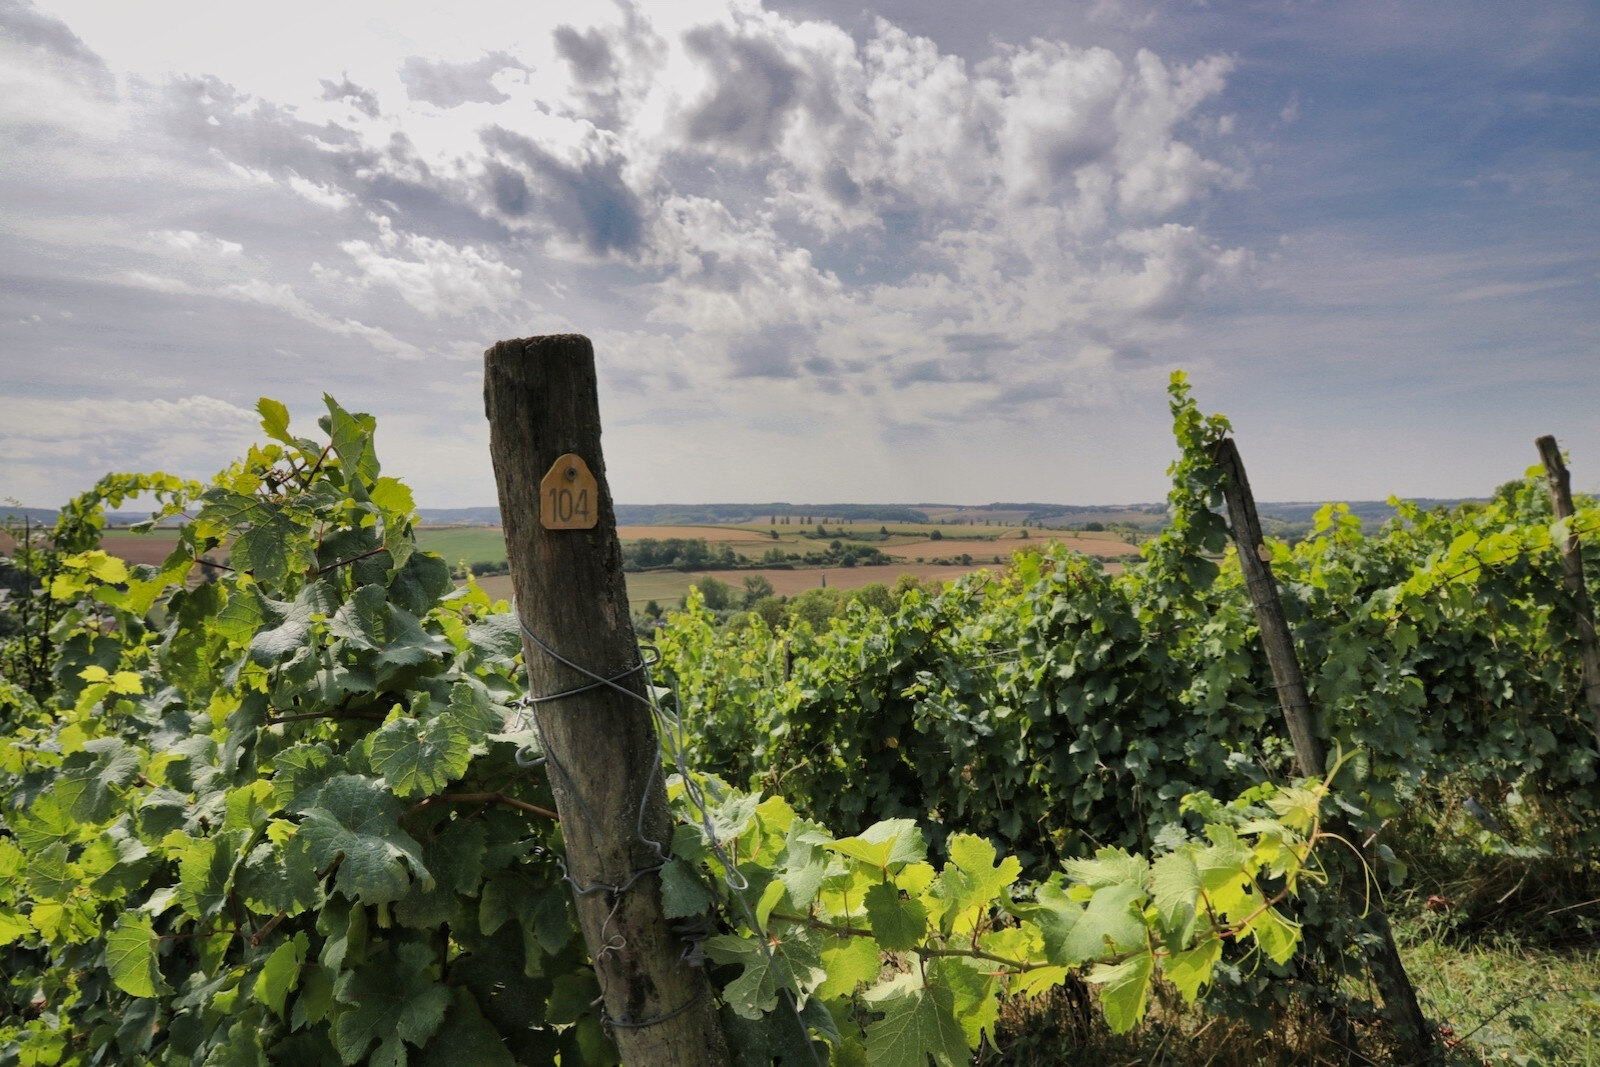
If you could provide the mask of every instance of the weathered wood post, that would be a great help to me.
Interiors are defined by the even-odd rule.
[[[549,698],[533,705],[561,824],[577,912],[602,991],[605,1018],[625,1064],[655,1067],[702,1067],[727,1063],[728,1056],[704,971],[683,961],[684,946],[663,917],[658,870],[671,843],[671,824],[660,767],[660,748],[628,605],[621,553],[601,449],[597,385],[592,344],[582,335],[556,335],[500,342],[485,353],[485,406],[512,583],[522,624],[531,698]]]
[[[1256,613],[1279,700],[1301,774],[1313,778],[1327,774],[1326,755],[1269,560],[1251,490],[1234,440],[1226,437],[1217,443],[1213,459],[1224,473],[1224,492],[1239,560]],[[1383,998],[1386,1015],[1411,1062],[1431,1062],[1434,1053],[1430,1033],[1381,906],[1366,897],[1363,884],[1344,877],[1340,886],[1356,913],[1367,910],[1368,921],[1379,936],[1376,943],[1364,948],[1370,970]],[[1355,840],[1341,814],[1329,820],[1330,828],[1348,841]]]
[[[1579,535],[1569,528],[1566,538],[1559,548],[1565,583],[1573,597],[1580,650],[1584,696],[1591,718],[1591,729],[1600,743],[1600,641],[1597,637],[1593,606],[1586,587]],[[1571,518],[1575,512],[1570,489],[1570,479],[1555,438],[1547,434],[1538,438],[1536,444],[1545,468],[1555,516],[1558,520]]]

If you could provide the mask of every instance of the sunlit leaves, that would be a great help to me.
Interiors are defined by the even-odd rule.
[[[868,1002],[885,1011],[885,1017],[867,1026],[867,1050],[871,1063],[888,1067],[926,1067],[930,1057],[940,1067],[960,1067],[971,1059],[966,1037],[953,1012],[954,993],[947,987],[921,987],[907,982],[897,984],[883,996],[868,995]]]
[[[123,913],[106,937],[106,958],[108,970],[116,987],[135,997],[152,997],[169,991],[159,972],[155,949],[157,941],[150,917],[139,913]]]

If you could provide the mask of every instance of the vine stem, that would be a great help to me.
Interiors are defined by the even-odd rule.
[[[1001,964],[1019,972],[1024,972],[1051,966],[1048,962],[1017,960],[975,949],[943,949],[920,946],[912,950],[921,958],[948,957],[958,957],[980,959]],[[832,924],[809,916],[775,910],[770,913],[772,917],[842,936],[861,937],[875,939],[875,934],[871,931]]]
[[[425,799],[406,812],[404,817],[408,818],[436,803],[466,804],[477,803],[498,804],[550,819],[559,823],[559,816],[555,811],[496,792],[465,794],[442,794]]]

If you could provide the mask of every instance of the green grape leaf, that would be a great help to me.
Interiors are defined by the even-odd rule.
[[[1096,889],[1118,885],[1143,886],[1150,866],[1143,857],[1129,854],[1121,848],[1100,848],[1092,860],[1066,860],[1063,865],[1068,877],[1074,881]]]
[[[354,492],[366,493],[359,487],[372,484],[378,478],[379,466],[373,446],[373,438],[376,422],[370,414],[346,412],[329,394],[324,394],[324,402],[329,411],[329,415],[321,417],[318,422],[330,436],[332,446],[349,488]]]
[[[681,859],[675,857],[660,871],[663,908],[666,919],[682,918],[705,913],[712,903],[712,898],[703,881],[696,870]]]
[[[1200,989],[1212,979],[1216,964],[1221,960],[1223,947],[1221,939],[1212,933],[1191,949],[1173,953],[1162,960],[1162,969],[1167,978],[1176,986],[1186,1003],[1194,1003]]]
[[[1146,945],[1147,928],[1138,909],[1144,893],[1138,886],[1115,884],[1096,891],[1079,918],[1068,933],[1063,946],[1063,954],[1067,961],[1075,963],[1084,962],[1104,956],[1109,952],[1123,952]]]
[[[392,719],[372,736],[370,753],[374,769],[384,776],[398,797],[433,796],[464,775],[471,759],[471,739],[466,730],[443,714],[424,722],[406,717]]]
[[[467,641],[482,653],[493,659],[507,663],[523,651],[523,638],[516,617],[508,612],[490,615],[467,628]]]
[[[891,865],[915,862],[925,859],[926,849],[920,828],[910,818],[879,821],[859,836],[828,842],[822,847],[887,871]]]
[[[371,779],[353,775],[339,775],[327,781],[317,795],[315,805],[307,810],[296,837],[303,837],[314,866],[320,870],[340,859],[335,887],[347,897],[370,904],[396,901],[407,893],[412,879],[407,870],[427,886],[434,881],[421,860],[420,847],[399,824],[400,806],[393,796]]]
[[[458,895],[476,895],[483,880],[483,860],[488,832],[480,821],[453,820],[440,831],[423,839],[423,855],[425,866],[436,881],[432,888],[425,888],[420,881],[414,881],[407,895],[396,904],[395,916],[404,926],[429,927],[452,920],[459,903]]]
[[[951,989],[936,986],[929,988],[912,988],[878,1005],[886,1012],[884,1018],[868,1025],[866,1031],[868,1060],[876,1067],[926,1067],[930,1056],[939,1067],[965,1067],[971,1055],[964,1031],[954,1014],[954,995]]]
[[[282,508],[269,504],[262,504],[252,513],[252,525],[234,540],[230,548],[230,565],[249,574],[258,582],[267,587],[281,587],[291,572],[298,573],[316,567],[309,531]]]
[[[464,988],[457,988],[443,1024],[426,1044],[417,1058],[418,1067],[458,1067],[465,1064],[474,1067],[515,1067],[515,1061],[495,1027],[486,1019],[471,991]]]
[[[268,913],[283,912],[291,916],[319,907],[325,898],[322,887],[316,876],[317,868],[308,853],[306,841],[297,835],[280,847],[268,841],[257,844],[236,871],[235,880],[238,891],[251,908]]]
[[[35,927],[28,921],[27,917],[4,908],[0,908],[0,948],[35,933]]]
[[[288,995],[299,986],[301,970],[308,948],[308,938],[303,930],[291,940],[285,941],[273,950],[258,972],[254,989],[254,997],[281,1019],[285,1018],[285,1008]]]
[[[272,398],[263,397],[258,400],[256,410],[261,416],[261,425],[263,432],[273,439],[294,447],[298,444],[289,434],[289,414],[284,404]]]
[[[86,823],[101,823],[113,816],[119,802],[119,791],[140,773],[139,751],[129,746],[118,737],[93,738],[83,744],[83,750],[72,754],[63,761],[53,791],[66,802],[68,811],[73,819]]]
[[[1114,966],[1103,964],[1097,966],[1087,975],[1087,981],[1101,986],[1101,1004],[1108,1025],[1114,1034],[1126,1033],[1143,1018],[1150,989],[1154,958],[1150,951],[1146,950]]]
[[[451,1000],[451,991],[434,976],[434,953],[426,944],[402,943],[391,952],[341,976],[335,986],[335,999],[349,1007],[338,1015],[333,1024],[333,1043],[344,1065],[357,1063],[376,1040],[378,1046],[369,1062],[405,1063],[406,1056],[402,1041],[421,1047],[440,1027]]]
[[[1083,904],[1072,899],[1062,885],[1059,873],[1037,888],[1033,904],[1016,905],[1015,910],[1019,916],[1037,925],[1044,942],[1046,957],[1051,963],[1064,966],[1081,962],[1080,958],[1069,957],[1067,953],[1068,938],[1082,917],[1085,909]]]
[[[247,648],[266,617],[261,595],[254,585],[245,587],[234,587],[228,591],[226,601],[220,611],[209,619],[210,631],[222,637],[232,647]]]
[[[338,600],[328,581],[320,580],[307,584],[290,604],[262,597],[263,624],[250,642],[250,655],[253,661],[263,666],[271,666],[291,656],[308,642],[314,618],[329,616]]]
[[[931,969],[936,984],[949,988],[953,994],[953,1012],[961,1026],[968,1046],[976,1049],[987,1033],[991,1040],[999,1014],[998,982],[992,965],[982,961],[957,958],[940,958],[932,961]]]
[[[851,994],[859,985],[875,983],[882,968],[882,958],[877,943],[871,938],[850,937],[823,950],[820,958],[828,979],[816,989],[816,996],[824,1000]]]
[[[274,804],[281,809],[297,811],[314,804],[317,794],[325,783],[344,769],[343,764],[327,745],[319,742],[315,744],[301,744],[280,753],[275,758],[275,773],[272,779]]]
[[[1300,936],[1300,926],[1287,919],[1275,907],[1267,907],[1254,917],[1249,924],[1249,930],[1262,950],[1275,962],[1281,964],[1286,963],[1293,955]]]
[[[425,615],[443,596],[454,588],[449,566],[439,555],[418,552],[396,562],[397,571],[389,584],[389,599],[396,606],[415,615]],[[398,548],[391,546],[391,556],[395,555]],[[404,544],[411,544],[410,539],[404,539]]]
[[[192,839],[182,851],[179,864],[178,901],[186,914],[201,920],[215,917],[221,913],[233,884],[234,870],[240,859],[240,850],[249,836],[246,831],[224,831],[212,836]]]
[[[136,997],[154,997],[172,992],[163,980],[157,965],[156,952],[157,939],[149,916],[141,912],[124,911],[118,917],[110,932],[106,936],[106,961],[113,983],[124,992]]]
[[[70,851],[64,842],[55,842],[30,856],[26,863],[26,878],[28,889],[35,900],[60,902],[66,900],[80,884],[80,873],[69,861]]]
[[[715,935],[705,942],[706,953],[716,962],[742,964],[745,970],[724,988],[723,997],[738,1015],[748,1019],[756,1019],[775,1010],[778,1003],[778,989],[785,987],[797,992],[797,1006],[803,1007],[811,991],[827,978],[816,950],[799,930],[771,948],[769,956],[755,940],[730,934]]]
[[[874,937],[883,948],[892,951],[908,951],[920,945],[929,932],[927,912],[921,901],[913,898],[901,899],[899,890],[891,883],[881,882],[870,887],[865,894],[865,904]]]
[[[1157,858],[1151,866],[1150,886],[1152,901],[1156,909],[1162,934],[1170,951],[1187,943],[1193,933],[1201,889],[1201,878],[1191,850],[1181,850]]]
[[[970,878],[970,887],[966,892],[962,906],[993,900],[1014,883],[1021,872],[1021,863],[1016,857],[1007,856],[997,865],[995,859],[997,854],[994,845],[984,838],[969,834],[954,834],[949,840],[947,847],[952,863]]]

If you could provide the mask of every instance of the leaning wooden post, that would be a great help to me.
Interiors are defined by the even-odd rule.
[[[500,342],[485,353],[485,410],[516,607],[525,628],[524,649],[532,698],[566,695],[533,705],[561,825],[577,912],[602,991],[605,1018],[625,1064],[654,1067],[720,1065],[729,1059],[705,974],[683,960],[684,947],[663,916],[658,870],[670,845],[672,828],[661,772],[661,754],[627,599],[619,540],[600,447],[600,426],[593,349],[583,335],[556,335]]]
[[[1225,437],[1216,446],[1213,459],[1224,474],[1223,487],[1239,561],[1256,613],[1261,635],[1301,775],[1317,778],[1327,775],[1326,755],[1270,564],[1270,550],[1266,547],[1246,474],[1234,440]],[[1364,884],[1345,878],[1340,885],[1356,914],[1366,910],[1378,942],[1364,947],[1368,965],[1384,1001],[1385,1012],[1406,1052],[1418,1063],[1431,1060],[1431,1036],[1394,941],[1385,913],[1375,900],[1368,901]],[[1355,839],[1343,817],[1335,814],[1329,828],[1347,840]]]
[[[1584,695],[1591,718],[1591,729],[1600,743],[1600,641],[1597,637],[1593,606],[1587,591],[1578,534],[1569,527],[1565,540],[1559,547],[1565,582],[1573,598],[1580,649]],[[1545,468],[1555,516],[1558,520],[1569,519],[1575,514],[1570,487],[1570,478],[1553,435],[1538,437],[1536,444]]]

